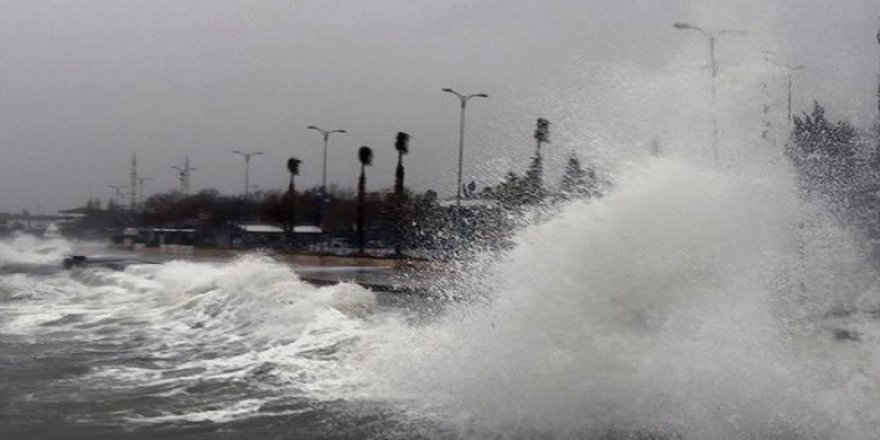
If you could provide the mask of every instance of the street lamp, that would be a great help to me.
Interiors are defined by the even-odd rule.
[[[115,193],[117,198],[122,199],[126,198],[125,197],[124,192],[128,187],[125,185],[105,185],[109,188],[113,189]],[[114,205],[116,202],[116,198],[110,198],[112,199]]]
[[[315,130],[321,133],[323,138],[323,169],[322,174],[321,197],[324,198],[326,191],[327,161],[328,144],[330,135],[336,133],[346,133],[346,130],[340,129],[330,130],[326,130],[316,126],[311,125],[306,128],[310,129]]]
[[[710,65],[712,84],[711,92],[712,100],[712,113],[713,135],[712,150],[713,148],[713,159],[717,165],[719,158],[718,145],[717,100],[717,77],[719,70],[719,64],[716,57],[716,45],[718,38],[724,35],[744,35],[746,32],[742,30],[722,30],[711,32],[690,24],[678,22],[673,24],[674,28],[682,30],[692,30],[700,33],[707,38],[709,46]]]
[[[329,136],[335,133],[346,133],[346,130],[340,129],[326,130],[314,125],[309,125],[307,129],[315,130],[321,133],[323,140],[323,161],[322,180],[317,209],[317,226],[323,228],[323,214],[324,204],[327,200],[326,192],[327,182],[327,163]]]
[[[764,50],[765,57],[765,61],[786,71],[787,77],[787,119],[791,124],[793,115],[792,113],[793,77],[794,72],[805,69],[804,65],[793,65],[786,63],[781,63],[774,60],[776,52],[771,50]]]
[[[472,98],[488,98],[489,96],[483,93],[473,94],[467,95],[459,93],[450,88],[443,88],[442,91],[455,95],[460,101],[461,106],[460,117],[460,130],[459,145],[458,168],[456,200],[456,205],[460,206],[461,199],[462,179],[463,151],[464,147],[464,136],[465,114],[467,101]]]
[[[171,166],[171,168],[177,171],[180,182],[181,188],[181,192],[185,195],[189,195],[190,183],[190,179],[191,171],[195,171],[196,169],[190,166],[189,156],[186,156],[185,158],[183,167]]]
[[[793,78],[793,72],[804,69],[805,67],[801,65],[797,65],[793,66],[788,64],[784,64],[780,66],[783,67],[787,72],[787,118],[790,124],[792,121],[792,100]]]
[[[246,153],[235,150],[232,151],[233,154],[241,155],[245,161],[245,183],[244,198],[247,199],[248,197],[250,185],[249,184],[249,164],[251,156],[263,155],[264,153],[260,151],[254,152],[250,152]]]
[[[143,209],[145,200],[144,199],[144,185],[146,181],[150,181],[155,179],[149,177],[137,177],[138,182],[139,204],[141,209]]]

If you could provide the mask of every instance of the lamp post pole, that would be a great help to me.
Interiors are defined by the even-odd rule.
[[[328,148],[329,138],[332,134],[337,133],[346,133],[346,130],[340,129],[330,130],[326,130],[316,126],[312,125],[307,127],[309,129],[315,130],[321,133],[323,140],[323,159],[322,182],[321,186],[322,198],[326,190],[327,166]]]
[[[249,152],[247,153],[234,150],[231,153],[239,155],[243,157],[245,162],[245,169],[244,198],[248,200],[250,187],[249,180],[249,166],[250,160],[252,156],[263,155],[264,153],[260,151],[254,152]]]
[[[306,128],[320,132],[323,139],[323,160],[322,181],[319,194],[320,198],[317,209],[317,225],[323,229],[323,208],[326,201],[327,175],[327,164],[329,139],[332,134],[337,133],[346,133],[346,130],[342,129],[326,130],[317,126],[311,125]]]
[[[793,90],[793,75],[795,71],[801,70],[806,67],[799,65],[793,66],[786,64],[783,66],[787,71],[787,118],[790,124],[793,118],[792,104]]]
[[[181,188],[181,192],[185,195],[189,195],[190,183],[190,178],[191,172],[197,170],[190,166],[189,156],[185,156],[184,165],[183,167],[172,166],[171,168],[177,170]]]
[[[124,196],[123,191],[128,188],[127,186],[123,185],[107,185],[107,187],[113,189],[115,193],[117,198],[122,199],[124,199]],[[113,199],[115,204],[117,199]]]
[[[719,64],[716,55],[716,46],[718,38],[724,35],[744,35],[746,31],[740,30],[721,30],[712,32],[706,31],[699,27],[685,23],[674,23],[673,27],[677,29],[697,31],[707,38],[709,47],[710,66],[711,78],[711,90],[712,124],[713,128],[712,149],[713,159],[716,165],[719,163],[718,138],[717,96],[717,78],[719,71]]]
[[[461,199],[463,158],[464,142],[464,133],[466,106],[468,100],[472,98],[488,98],[488,95],[483,93],[473,94],[468,95],[459,93],[450,88],[445,88],[441,90],[454,95],[460,100],[460,119],[459,142],[458,168],[457,179],[456,202],[456,207],[460,206]]]
[[[146,181],[150,181],[155,179],[148,177],[138,177],[138,185],[139,201],[140,209],[143,210],[145,201],[144,198],[144,185]]]

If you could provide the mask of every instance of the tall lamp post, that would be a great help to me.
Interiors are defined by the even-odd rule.
[[[787,71],[787,118],[790,124],[793,116],[792,107],[793,75],[795,71],[802,70],[806,67],[799,65],[793,65],[784,64],[783,66]]]
[[[250,187],[249,180],[249,165],[251,157],[259,155],[263,155],[264,153],[260,151],[254,152],[241,152],[233,149],[232,153],[242,156],[244,158],[245,168],[244,198],[248,200]]]
[[[346,133],[346,130],[340,129],[326,130],[315,125],[311,125],[306,128],[317,131],[322,134],[323,142],[323,154],[322,177],[322,181],[319,194],[320,198],[317,211],[317,220],[318,226],[323,228],[323,206],[326,200],[327,176],[327,168],[328,146],[330,136],[335,133]]]
[[[456,198],[456,206],[460,206],[462,189],[462,171],[463,161],[464,139],[465,114],[467,101],[473,98],[488,98],[489,96],[484,93],[471,94],[469,95],[460,93],[450,88],[445,88],[441,91],[455,95],[460,101],[461,110],[460,113],[460,128],[458,166],[457,185]]]
[[[191,172],[197,170],[190,166],[189,156],[186,156],[185,158],[183,167],[171,166],[171,168],[177,171],[181,187],[181,192],[185,195],[189,195],[190,184],[190,180]]]
[[[145,201],[144,196],[144,185],[146,181],[155,180],[151,177],[138,177],[138,185],[139,201],[140,209],[143,210]]]
[[[125,195],[124,196],[124,192],[128,187],[124,185],[107,185],[107,187],[113,189],[115,193],[117,198],[124,199]],[[115,198],[113,199],[115,204],[116,202]]]
[[[719,70],[719,64],[716,55],[716,46],[718,38],[724,35],[744,35],[746,32],[742,30],[722,30],[711,32],[690,24],[678,22],[673,24],[674,28],[682,30],[692,30],[698,32],[707,38],[709,46],[711,77],[712,118],[713,130],[713,139],[712,144],[713,158],[717,166],[719,160],[718,143],[717,93],[717,78]]]
[[[327,164],[329,138],[333,133],[346,133],[346,130],[341,129],[327,130],[321,128],[310,124],[307,129],[315,130],[321,133],[323,140],[323,159],[322,182],[321,186],[322,198],[325,194],[326,190]]]
[[[781,63],[773,59],[776,54],[774,51],[768,50],[764,51],[766,61],[784,70],[787,76],[787,120],[791,123],[793,115],[792,107],[793,89],[793,78],[794,72],[805,69],[804,65],[794,65],[787,63]]]

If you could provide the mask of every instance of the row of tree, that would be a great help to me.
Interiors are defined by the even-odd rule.
[[[806,199],[820,202],[843,220],[859,229],[867,236],[874,239],[880,238],[880,126],[875,133],[858,131],[851,123],[842,120],[834,121],[828,119],[823,106],[815,102],[811,111],[793,118],[793,127],[784,151],[797,171],[799,188]]]
[[[194,226],[206,231],[217,230],[233,222],[258,221],[281,224],[292,240],[294,224],[318,224],[331,236],[350,238],[353,243],[362,245],[367,240],[377,241],[393,247],[399,255],[407,248],[457,246],[462,241],[480,244],[502,243],[509,232],[510,212],[572,199],[598,197],[605,183],[591,166],[583,166],[579,158],[572,152],[556,191],[549,191],[545,185],[541,147],[550,142],[550,122],[539,118],[535,132],[536,151],[523,175],[511,171],[497,184],[478,189],[474,182],[465,185],[462,192],[465,200],[479,199],[485,203],[460,209],[440,201],[436,192],[431,190],[416,194],[406,188],[403,158],[409,151],[409,134],[400,132],[394,140],[398,156],[393,189],[366,192],[365,167],[372,163],[372,150],[364,146],[358,151],[362,166],[357,193],[349,189],[314,187],[298,192],[294,183],[302,162],[293,157],[286,162],[291,177],[286,191],[277,190],[253,194],[249,197],[229,196],[210,189],[189,195],[176,191],[155,194],[146,200],[140,213],[130,213],[121,205],[111,201],[105,210],[100,209],[100,202],[92,199],[83,209],[87,216],[82,224],[93,228],[118,229],[135,224],[141,226]]]

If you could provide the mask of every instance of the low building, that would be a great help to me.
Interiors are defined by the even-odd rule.
[[[268,248],[285,247],[289,245],[302,246],[309,245],[323,240],[325,236],[321,228],[313,225],[298,225],[294,227],[293,236],[293,243],[288,243],[287,233],[281,225],[269,223],[233,223],[222,229],[217,238],[217,245],[222,247],[237,248],[254,248],[259,247]]]
[[[37,235],[42,235],[48,228],[52,227],[57,232],[79,218],[68,214],[53,215],[35,214],[24,212],[19,214],[0,213],[0,231],[11,232],[17,231],[29,233]]]

